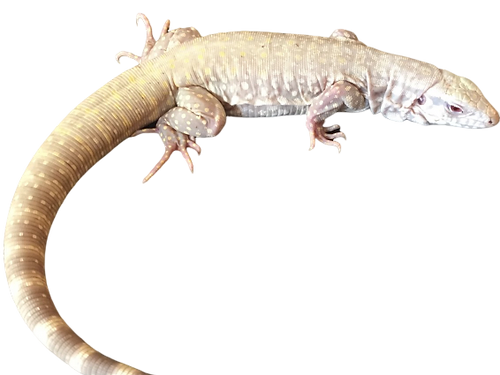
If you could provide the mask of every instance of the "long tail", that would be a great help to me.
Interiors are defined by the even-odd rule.
[[[59,124],[37,152],[24,173],[16,191],[10,210],[5,233],[4,252],[5,268],[12,296],[21,315],[31,330],[50,350],[76,370],[86,375],[144,375],[145,373],[111,359],[96,351],[77,336],[59,315],[49,293],[45,275],[45,254],[47,237],[56,214],[68,193],[76,183],[94,164],[135,131],[157,119],[173,106],[173,98],[167,78],[170,72],[162,57],[128,70],[114,79],[90,96],[77,107]]]

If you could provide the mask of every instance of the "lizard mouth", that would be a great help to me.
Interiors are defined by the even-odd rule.
[[[407,116],[408,120],[423,125],[429,125],[431,124],[422,112],[415,107],[412,107],[409,112]]]

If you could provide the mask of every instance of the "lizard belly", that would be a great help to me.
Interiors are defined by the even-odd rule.
[[[302,115],[306,113],[310,105],[260,105],[244,104],[236,105],[224,104],[227,116],[242,117],[271,117],[291,115]]]
[[[310,106],[311,105],[264,105],[242,104],[233,105],[223,102],[222,105],[226,112],[226,116],[231,117],[265,118],[270,118],[290,116],[305,116]],[[336,111],[332,111],[332,113],[326,113],[329,115],[334,116],[335,112],[350,113],[368,113],[371,111],[369,106],[367,105],[362,109],[357,109],[355,110],[348,108],[344,105]]]

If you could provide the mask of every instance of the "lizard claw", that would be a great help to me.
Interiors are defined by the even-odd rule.
[[[328,148],[334,148],[337,152],[337,160],[342,160],[342,147],[340,147],[340,143],[339,143],[336,141],[327,141],[329,142],[323,141],[323,145]]]
[[[155,166],[143,180],[143,183],[146,183],[168,160],[173,151],[173,150],[170,149],[170,150],[167,149],[164,154],[160,160]]]
[[[184,161],[187,163],[187,167],[191,173],[194,169],[194,162],[186,147],[188,146],[197,152],[201,152],[201,146],[197,143],[193,142],[190,138],[189,140],[187,134],[177,132],[177,149],[180,153],[180,154],[184,156]]]
[[[199,156],[201,153],[201,148],[197,143],[196,145],[195,141],[190,139],[191,140],[187,140],[187,143],[188,147],[194,149],[198,154]]]
[[[171,155],[174,151],[180,151],[186,162],[191,172],[193,173],[194,169],[193,163],[187,151],[188,148],[194,149],[199,155],[201,152],[200,146],[195,142],[195,138],[179,132],[167,125],[161,125],[153,129],[143,129],[136,132],[131,136],[149,133],[155,133],[159,134],[165,146],[165,152],[160,160],[144,179],[143,183],[147,182],[169,159]]]
[[[328,143],[337,139],[343,139],[345,138],[345,134],[340,131],[340,129],[339,129],[335,132],[329,132],[325,130],[323,130],[321,136],[320,134],[320,138],[323,142]]]
[[[139,12],[136,16],[136,25],[138,26],[139,19],[140,20],[142,20],[146,28],[146,40],[142,56],[146,56],[150,53],[149,52],[153,47],[155,45],[156,41],[153,36],[152,29],[149,19],[143,14]]]
[[[334,139],[341,138],[346,139],[345,134],[340,131],[340,125],[334,125],[329,127],[319,127],[317,136],[316,137],[319,141],[326,145],[332,145],[337,147],[339,154],[341,151],[341,144]]]
[[[326,126],[322,124],[314,124],[308,123],[310,124],[306,124],[307,132],[308,136],[311,141],[309,146],[314,147],[317,139],[326,144],[329,144],[337,139],[345,139],[345,134],[341,132],[338,125]]]
[[[312,127],[313,128],[309,131],[310,137],[310,151],[315,147],[315,140],[317,139],[322,143],[326,145],[332,145],[337,147],[338,151],[341,152],[341,144],[334,139],[340,138],[347,139],[344,133],[340,131],[340,125],[333,125],[328,127],[324,127],[320,125],[317,125]]]
[[[317,141],[319,135],[317,127],[317,125],[309,121],[306,121],[306,134],[309,138],[309,142],[308,146],[311,148],[315,148],[316,146],[316,139]]]
[[[168,33],[169,32],[170,24],[170,20],[167,19],[163,26],[160,36],[161,37]]]

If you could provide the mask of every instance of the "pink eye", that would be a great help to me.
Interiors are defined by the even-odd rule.
[[[426,98],[423,94],[421,97],[417,99],[417,101],[418,105],[422,105],[426,102]]]
[[[463,112],[462,108],[461,108],[457,106],[452,105],[448,105],[448,107],[450,111],[450,112],[457,113],[463,113]]]

